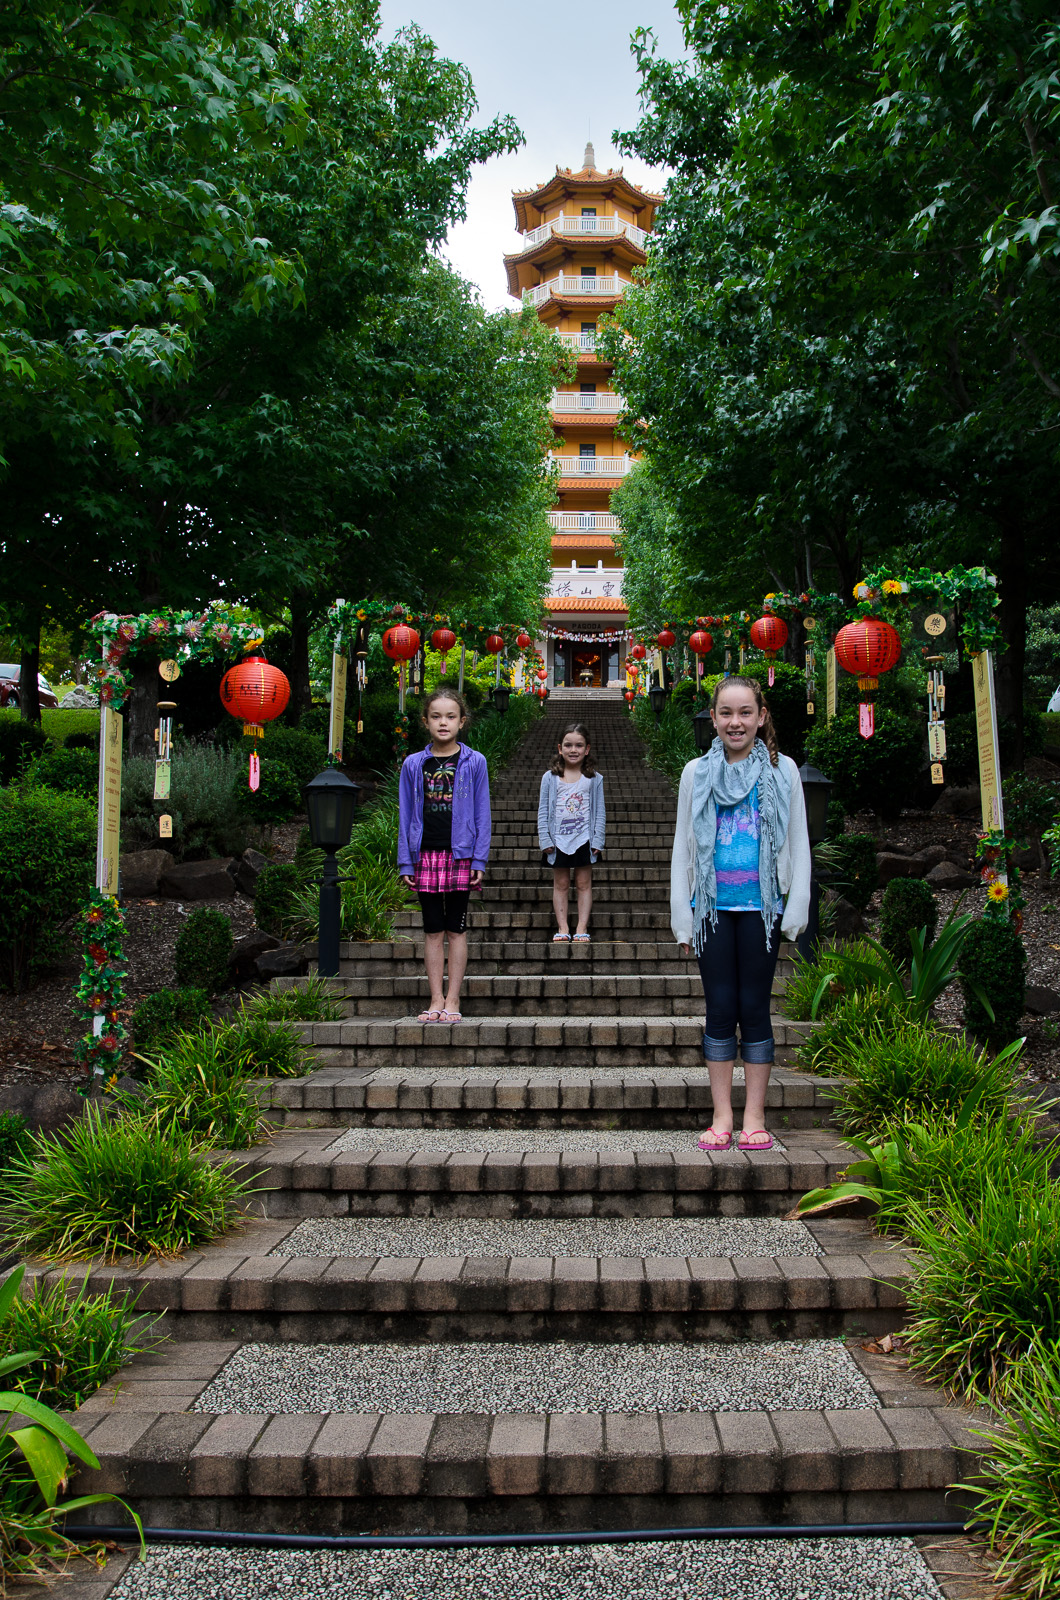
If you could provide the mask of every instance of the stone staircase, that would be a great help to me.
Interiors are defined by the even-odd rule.
[[[648,769],[620,702],[550,703],[494,789],[495,847],[486,891],[470,917],[471,956],[463,1025],[422,1027],[413,1020],[426,996],[416,916],[407,916],[392,943],[347,945],[337,984],[347,1018],[304,1029],[319,1064],[306,1078],[261,1085],[276,1136],[242,1159],[261,1184],[254,1221],[213,1247],[143,1267],[84,1268],[90,1287],[121,1286],[163,1319],[168,1341],[133,1362],[78,1413],[102,1469],[77,1476],[76,1492],[107,1489],[128,1497],[153,1526],[320,1533],[498,1531],[950,1519],[960,1513],[946,1488],[971,1469],[974,1421],[865,1340],[901,1326],[908,1260],[859,1221],[787,1219],[801,1192],[832,1179],[849,1158],[829,1120],[829,1085],[780,1065],[771,1084],[768,1118],[779,1143],[767,1154],[699,1153],[691,1130],[710,1121],[698,974],[669,938],[667,864],[676,803],[667,783]],[[593,944],[552,945],[551,874],[541,868],[535,835],[537,785],[565,721],[588,719],[608,798],[608,848],[594,875]],[[777,1017],[781,1054],[789,1058],[796,1033]]]

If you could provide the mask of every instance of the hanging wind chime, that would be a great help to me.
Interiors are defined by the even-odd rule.
[[[358,699],[357,722],[357,733],[362,735],[364,730],[363,715],[363,699],[367,684],[367,662],[369,646],[369,626],[366,620],[358,623],[354,643],[355,673]]]
[[[814,716],[816,696],[815,674],[816,664],[815,642],[816,618],[811,615],[803,618],[803,626],[806,634],[805,645],[805,668],[806,710],[808,718]]]
[[[862,738],[871,738],[875,732],[873,695],[878,687],[878,678],[896,665],[901,655],[901,643],[898,633],[891,625],[880,619],[870,617],[846,625],[837,632],[834,644],[836,659],[844,670],[857,677],[862,698],[859,704],[859,732]]]
[[[249,761],[248,783],[250,790],[256,792],[260,785],[260,761],[257,744],[265,735],[264,724],[282,714],[290,701],[290,685],[287,677],[260,654],[255,653],[248,656],[225,674],[220,687],[220,697],[228,713],[243,723],[243,735],[253,739],[254,744]]]
[[[932,784],[942,785],[945,780],[943,764],[947,753],[945,726],[945,683],[943,665],[944,655],[929,655],[924,651],[924,658],[927,669],[926,685],[928,702],[928,745]],[[924,619],[923,628],[932,640],[938,640],[946,630],[947,622],[945,615],[935,611]]]
[[[771,614],[760,617],[751,625],[750,638],[752,645],[764,654],[768,663],[768,683],[771,688],[775,681],[775,659],[788,641],[788,625],[780,618]]]

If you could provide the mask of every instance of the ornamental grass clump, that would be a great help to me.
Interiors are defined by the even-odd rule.
[[[132,1114],[108,1118],[100,1108],[89,1105],[83,1117],[58,1137],[38,1136],[32,1153],[11,1166],[12,1186],[0,1214],[0,1230],[10,1246],[50,1261],[79,1260],[99,1255],[110,1261],[126,1253],[139,1257],[173,1255],[214,1238],[242,1222],[250,1184],[235,1177],[226,1165],[211,1160],[194,1135],[148,1116]]]
[[[341,1003],[330,990],[329,980],[314,975],[281,989],[273,989],[245,1001],[242,1008],[243,1015],[249,1019],[275,1021],[326,1021],[341,1020],[345,1014]]]
[[[827,939],[821,941],[814,957],[809,960],[798,954],[784,993],[783,1008],[785,1016],[793,1020],[811,1020],[815,999],[820,995],[815,1016],[822,1018],[832,1012],[849,991],[838,977],[821,992],[822,980],[831,969],[835,956],[849,955],[864,961],[870,961],[874,953],[870,942],[858,939],[847,940]]]
[[[1012,1045],[993,1059],[959,1039],[925,1030],[919,1023],[906,1022],[896,1026],[872,1024],[863,1033],[847,1038],[842,1063],[843,1076],[833,1094],[834,1108],[843,1131],[853,1134],[879,1133],[936,1118],[955,1121],[969,1095],[978,1090],[977,1120],[1007,1116],[1019,1082],[1018,1066],[1021,1044]]]
[[[33,1357],[11,1381],[13,1387],[53,1408],[75,1410],[127,1361],[142,1351],[154,1319],[137,1313],[128,1296],[116,1293],[112,1285],[102,1294],[89,1294],[84,1283],[74,1295],[65,1276],[56,1282],[35,1281],[30,1295],[14,1298],[6,1316],[0,1322],[0,1361],[19,1351],[33,1351]]]
[[[248,1073],[236,1058],[225,1028],[200,1033],[180,1035],[157,1060],[145,1059],[146,1071],[142,1098],[125,1100],[126,1107],[180,1137],[191,1136],[199,1142],[228,1149],[247,1149],[267,1131],[261,1109],[248,1084]]]
[[[268,1017],[240,1011],[235,1019],[215,1030],[217,1059],[227,1064],[231,1071],[254,1077],[301,1077],[309,1070],[312,1058],[301,1042],[296,1022],[292,1020],[271,1021]]]
[[[990,1545],[1000,1561],[994,1578],[1003,1582],[1003,1592],[1044,1600],[1060,1595],[1060,1375],[1060,1343],[1037,1338],[1009,1384],[1004,1430],[993,1433],[981,1432],[989,1450],[975,1482],[967,1486],[977,1502],[973,1519],[981,1530],[985,1524]]]
[[[938,1206],[910,1205],[905,1224],[918,1249],[917,1269],[907,1286],[911,1361],[930,1377],[944,1382],[956,1393],[975,1399],[1006,1400],[1015,1378],[1030,1359],[1036,1342],[1055,1343],[1060,1337],[1060,1188],[1047,1180],[1030,1186],[1011,1185],[1002,1173],[985,1176],[974,1194]]]
[[[872,1029],[876,1037],[887,1038],[910,1024],[909,1008],[889,990],[870,989],[843,993],[797,1048],[797,1063],[802,1069],[823,1076],[835,1076],[847,1071],[847,1060],[855,1041]]]

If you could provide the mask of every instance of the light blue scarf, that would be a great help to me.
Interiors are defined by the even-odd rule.
[[[693,946],[697,954],[702,951],[708,921],[712,928],[717,926],[717,889],[714,859],[718,807],[734,805],[745,799],[757,785],[759,816],[759,880],[762,914],[768,943],[775,918],[775,908],[780,894],[776,860],[788,829],[790,798],[788,781],[781,768],[772,766],[766,744],[757,738],[748,757],[737,762],[726,762],[722,739],[716,736],[710,748],[701,758],[694,773],[691,815],[696,857]]]

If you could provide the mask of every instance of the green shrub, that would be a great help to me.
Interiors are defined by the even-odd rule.
[[[15,1299],[0,1325],[0,1360],[18,1351],[35,1351],[34,1359],[14,1376],[11,1386],[49,1406],[65,1410],[74,1410],[144,1347],[140,1342],[152,1320],[137,1314],[127,1295],[116,1294],[111,1286],[103,1294],[89,1294],[85,1283],[72,1295],[65,1276],[56,1283],[37,1279],[29,1296]]]
[[[649,701],[644,696],[634,702],[632,716],[637,733],[646,746],[646,759],[649,766],[664,773],[676,790],[684,766],[698,755],[692,721],[688,713],[689,701],[676,700],[671,696],[657,725]]]
[[[33,762],[27,773],[34,786],[42,786],[61,793],[74,794],[95,802],[98,794],[98,755],[94,750],[78,748],[60,748],[46,751]]]
[[[906,1287],[912,1321],[908,1330],[913,1363],[969,1397],[1003,1398],[1013,1376],[1026,1365],[1037,1340],[1054,1344],[1060,1335],[1060,1188],[1048,1181],[1029,1188],[1011,1187],[1001,1174],[985,1177],[974,1198],[934,1208],[911,1207],[907,1226],[919,1250],[918,1269]]]
[[[243,774],[236,781],[238,803],[245,814],[258,825],[267,828],[286,822],[302,808],[301,789],[293,771],[284,761],[270,755],[261,758],[259,788],[251,792]]]
[[[81,798],[47,791],[10,789],[0,793],[0,984],[19,990],[65,954],[67,923],[78,913],[93,882],[96,846],[96,808]]]
[[[875,733],[871,740],[860,737],[857,707],[839,713],[828,726],[822,719],[806,738],[806,758],[834,781],[834,793],[851,815],[863,809],[884,817],[895,817],[903,807],[915,805],[921,794],[926,757],[926,742],[922,721],[885,706],[876,706]]]
[[[155,766],[152,758],[132,758],[124,762],[122,792],[122,849],[129,851],[158,847],[157,811],[165,810],[173,820],[172,848],[176,859],[239,855],[246,848],[248,823],[239,788],[247,793],[247,753],[181,742],[176,749],[171,770],[171,795],[164,805],[153,801]]]
[[[50,740],[41,727],[36,724],[23,721],[20,716],[7,715],[0,717],[0,784],[9,785],[49,746]]]
[[[247,1149],[261,1138],[266,1126],[259,1105],[248,1088],[246,1072],[232,1060],[232,1053],[223,1038],[224,1030],[210,1030],[201,1033],[180,1035],[166,1047],[163,1055],[147,1063],[143,1098],[128,1102],[131,1109],[138,1109],[169,1134],[229,1149]]]
[[[694,678],[686,678],[679,681],[673,685],[671,692],[671,702],[683,707],[685,716],[691,715],[692,704],[696,697],[696,686]]]
[[[98,749],[99,741],[98,732],[82,732],[69,733],[62,741],[62,747],[68,750],[91,751],[98,758]]]
[[[264,931],[277,937],[284,937],[287,920],[291,917],[295,898],[304,881],[295,863],[273,863],[265,867],[259,875],[255,885],[254,900],[254,913],[256,925]]]
[[[191,987],[178,989],[161,989],[147,996],[135,1006],[132,1017],[132,1031],[134,1046],[139,1053],[150,1053],[156,1051],[181,1032],[195,1030],[209,1018],[208,994],[203,988]]]
[[[331,993],[329,979],[312,976],[285,988],[271,990],[246,1001],[242,1008],[245,1016],[272,1021],[327,1021],[342,1020],[345,1015],[342,1003]]]
[[[245,1076],[286,1077],[300,1076],[310,1069],[311,1057],[302,1044],[296,1027],[289,1021],[272,1022],[265,1016],[252,1010],[241,1012],[233,1021],[216,1030],[218,1059],[226,1062],[230,1069]]]
[[[1049,827],[1060,814],[1060,784],[1046,781],[1023,772],[1014,772],[1004,779],[1003,787],[1005,830],[1009,836],[1026,843]]]
[[[845,1073],[853,1039],[874,1027],[884,1038],[908,1025],[909,1009],[898,1001],[890,991],[874,990],[843,993],[798,1047],[797,1060],[800,1067],[815,1074],[833,1076]]]
[[[281,761],[293,773],[300,799],[297,809],[301,809],[301,793],[305,785],[326,767],[328,753],[326,732],[312,732],[305,726],[306,717],[297,727],[274,723],[268,726],[263,747],[264,759]]]
[[[874,1133],[940,1117],[955,1121],[966,1098],[975,1090],[981,1090],[978,1108],[980,1116],[1005,1115],[1016,1088],[1018,1053],[1003,1053],[992,1061],[962,1040],[929,1031],[916,1021],[897,1027],[889,1019],[848,1037],[842,1061],[843,1078],[833,1094],[835,1112],[845,1132],[856,1134]]]
[[[34,1135],[24,1117],[16,1112],[0,1111],[0,1207],[8,1184],[8,1172],[13,1163],[27,1153],[33,1147]]]
[[[882,899],[880,923],[880,942],[898,964],[908,967],[912,953],[909,935],[912,930],[925,929],[925,944],[930,944],[935,935],[938,913],[937,903],[929,885],[921,879],[894,879],[886,886]]]
[[[891,1194],[878,1211],[875,1221],[880,1229],[905,1228],[909,1205],[917,1204],[927,1211],[937,1206],[975,1204],[985,1181],[991,1180],[1017,1191],[1047,1182],[1050,1159],[1056,1151],[1039,1143],[1036,1126],[1022,1126],[1013,1116],[1001,1114],[987,1118],[973,1117],[958,1127],[950,1118],[935,1118],[918,1126],[901,1130],[904,1147]]]
[[[806,680],[802,670],[786,662],[778,661],[774,664],[775,681],[771,687],[768,682],[768,662],[753,661],[745,664],[740,674],[757,681],[770,711],[781,751],[801,765],[806,757],[808,735],[818,718],[807,718]],[[827,776],[833,776],[826,767]]]
[[[970,710],[946,716],[947,757],[945,767],[947,783],[961,785],[976,784],[979,778],[978,745],[975,712]],[[1025,705],[1024,714],[1024,740],[1023,759],[1045,753],[1045,718]],[[1015,765],[1017,753],[1017,731],[1014,719],[1000,718],[998,724],[998,739],[1001,768],[1007,772]]]
[[[817,847],[815,854],[820,866],[829,873],[829,886],[862,912],[866,909],[878,884],[877,853],[878,846],[875,837],[868,834],[840,833]]]
[[[341,885],[341,919],[342,938],[352,940],[386,941],[393,938],[395,914],[413,901],[412,893],[400,881],[393,866],[374,857],[363,855],[343,863],[345,880]],[[292,938],[310,940],[317,937],[319,917],[319,889],[313,885],[296,896],[291,916],[290,931]]]
[[[178,985],[183,988],[198,988],[211,995],[223,991],[231,979],[227,960],[233,949],[233,938],[230,919],[216,907],[202,906],[191,913],[178,936],[175,947],[175,968]]]
[[[110,1117],[91,1104],[83,1117],[57,1137],[40,1136],[31,1154],[12,1165],[12,1188],[0,1219],[6,1239],[15,1247],[50,1261],[86,1259],[98,1255],[110,1260],[122,1255],[172,1255],[222,1234],[243,1219],[242,1204],[250,1193],[247,1182],[237,1179],[227,1167],[209,1159],[194,1137],[145,1116]]]
[[[996,1047],[1007,1043],[1016,1036],[1024,1008],[1026,956],[1022,938],[1010,922],[982,919],[973,924],[966,939],[961,959],[965,1022],[974,1037],[987,1041]],[[995,1016],[990,1018],[974,985],[988,998]]]
[[[1001,1592],[1034,1597],[1038,1600],[1060,1594],[1060,1539],[1056,1536],[1060,1511],[1060,1342],[1035,1337],[1029,1348],[1029,1355],[1011,1375],[1007,1391],[1004,1429],[980,1434],[990,1443],[975,1482],[968,1486],[976,1501],[972,1520],[985,1534],[999,1563],[994,1578],[1004,1584]]]
[[[819,943],[815,957],[809,961],[800,954],[796,955],[793,972],[786,985],[783,1002],[783,1014],[792,1020],[807,1021],[812,1018],[814,1001],[820,993],[823,978],[830,969],[830,958],[835,955],[849,954],[870,961],[875,953],[868,941],[828,938]],[[833,983],[823,994],[818,1002],[816,1016],[821,1019],[836,1007],[845,992],[839,984]]]

